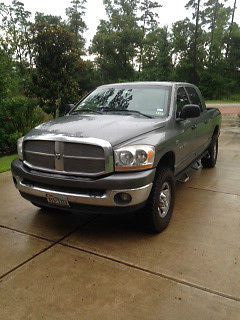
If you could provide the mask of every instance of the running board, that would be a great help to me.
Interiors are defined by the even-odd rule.
[[[201,169],[202,167],[200,159],[199,161],[195,162],[191,167],[192,169],[197,170]]]
[[[190,178],[187,172],[185,172],[183,176],[179,179],[178,178],[178,182],[183,183],[184,183],[188,182]]]
[[[207,150],[206,150],[190,164],[183,170],[175,176],[175,181],[179,181],[181,183],[186,183],[190,179],[188,174],[187,171],[189,169],[191,169],[194,164],[198,163],[199,164],[195,167],[197,168],[196,170],[200,169],[203,166],[200,166],[200,162],[203,157],[209,157],[209,154]]]

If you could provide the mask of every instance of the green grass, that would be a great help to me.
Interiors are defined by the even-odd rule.
[[[0,157],[0,173],[2,173],[10,170],[11,166],[11,162],[17,158],[17,157],[16,153],[15,155]]]
[[[240,101],[228,100],[210,100],[206,101],[206,104],[240,104]]]

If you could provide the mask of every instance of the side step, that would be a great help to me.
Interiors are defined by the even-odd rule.
[[[200,159],[199,161],[195,162],[191,167],[192,169],[197,170],[201,169],[202,167]]]
[[[179,181],[181,183],[186,183],[190,179],[188,174],[187,171],[189,169],[199,170],[201,167],[202,169],[201,160],[204,157],[209,157],[209,155],[208,151],[205,151],[197,158],[191,164],[178,174],[175,178],[176,180],[174,181]]]
[[[178,182],[183,183],[184,183],[188,182],[190,178],[187,172],[185,172],[183,176],[179,179],[178,178]]]

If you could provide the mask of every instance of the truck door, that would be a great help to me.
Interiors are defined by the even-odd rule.
[[[176,143],[177,152],[176,153],[176,161],[177,171],[180,171],[188,166],[196,157],[195,129],[195,119],[185,119],[187,120],[176,121],[177,134]],[[177,90],[176,105],[176,120],[178,120],[180,116],[183,106],[190,104],[189,98],[184,87],[180,86]]]
[[[201,98],[200,90],[198,93],[198,90],[192,86],[186,86],[186,90],[188,94],[191,104],[194,104],[199,106],[201,110],[201,116],[195,119],[196,130],[195,128],[196,138],[196,144],[197,150],[196,148],[197,155],[200,155],[207,147],[209,139],[209,122],[208,115],[206,111],[206,107],[204,102]]]

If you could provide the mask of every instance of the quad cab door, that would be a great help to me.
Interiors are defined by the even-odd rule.
[[[180,115],[183,107],[191,103],[188,95],[184,86],[180,86],[177,90],[176,105],[176,126],[177,130],[176,147],[176,161],[177,171],[180,171],[186,168],[197,156],[197,152],[198,146],[196,141],[197,137],[196,128],[197,130],[196,122],[197,122],[196,118],[190,119],[180,119]]]
[[[204,152],[207,148],[210,142],[211,138],[211,122],[209,116],[207,112],[206,106],[201,94],[197,87],[191,86],[186,86],[186,90],[191,104],[194,104],[199,106],[201,110],[201,116],[195,119],[194,118],[196,127],[195,130],[196,154],[197,156]]]

